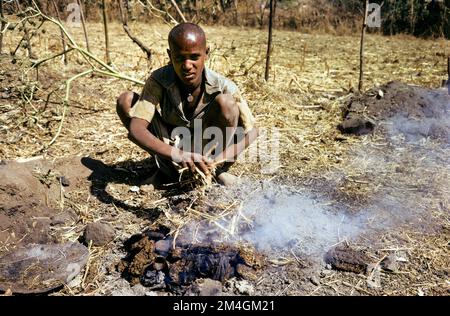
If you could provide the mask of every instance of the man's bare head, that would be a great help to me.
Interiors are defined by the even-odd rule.
[[[197,87],[201,84],[204,67],[209,51],[206,45],[206,37],[204,32],[200,26],[192,23],[181,23],[172,29],[169,34],[169,47],[168,54],[175,71],[179,79],[187,86],[193,88]]]
[[[168,40],[170,49],[179,48],[183,46],[188,46],[199,45],[206,49],[206,36],[202,28],[196,24],[192,23],[180,23],[171,30],[169,34]]]

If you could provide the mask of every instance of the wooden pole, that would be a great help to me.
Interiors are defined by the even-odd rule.
[[[103,22],[104,26],[105,40],[105,46],[106,62],[109,66],[110,65],[112,64],[110,56],[109,42],[108,27],[107,23],[106,6],[106,0],[102,0],[102,5],[101,3],[102,8]]]
[[[82,0],[77,0],[78,6],[79,4],[81,20],[84,34],[86,46],[86,48],[89,53],[91,52],[90,49],[89,45],[88,36],[86,28],[86,24],[84,14],[83,7],[81,1]]]
[[[269,77],[270,64],[270,60],[272,48],[272,38],[273,20],[275,15],[276,5],[276,0],[270,0],[270,6],[269,25],[268,44],[267,48],[266,61],[265,76],[265,80],[268,81]]]
[[[0,18],[2,19],[1,23],[0,32],[0,54],[2,54],[3,44],[3,32],[2,32],[4,28],[5,24],[4,20],[3,22],[4,17],[3,10],[3,0],[0,0]]]
[[[368,12],[369,0],[365,0],[364,13],[363,23],[361,36],[360,47],[360,71],[359,76],[358,91],[362,91],[363,87],[364,67],[364,41],[365,33],[367,26],[367,20]]]
[[[62,29],[60,29],[61,34],[61,38],[64,54],[64,64],[67,65],[68,61],[66,52],[66,45],[64,33]],[[55,2],[55,0],[52,0],[52,3],[56,12],[57,18],[60,23],[61,21],[59,10]]]
[[[183,14],[174,0],[171,0],[172,5],[174,6],[177,12],[181,18],[182,18],[183,22],[187,22],[187,21]]]
[[[447,83],[448,93],[450,96],[450,54],[447,58],[447,67],[448,79]]]

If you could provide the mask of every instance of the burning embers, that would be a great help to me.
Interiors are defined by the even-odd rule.
[[[179,237],[174,241],[172,237],[165,237],[168,231],[162,228],[160,232],[150,231],[132,237],[124,244],[130,254],[117,265],[120,273],[133,284],[140,283],[152,290],[169,290],[182,295],[189,285],[193,284],[196,279],[212,279],[222,282],[235,277],[255,280],[257,271],[262,265],[262,257],[257,255],[253,248],[236,248],[228,245],[200,244],[192,244],[185,239]]]

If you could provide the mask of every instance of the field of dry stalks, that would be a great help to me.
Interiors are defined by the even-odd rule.
[[[395,221],[362,231],[354,238],[338,240],[358,249],[363,249],[373,262],[379,263],[393,252],[399,259],[400,268],[394,272],[379,272],[379,285],[368,282],[374,276],[331,270],[324,263],[299,257],[292,251],[278,252],[269,258],[266,270],[254,285],[254,294],[279,295],[448,295],[450,290],[449,147],[436,145],[432,140],[423,139],[421,151],[407,143],[393,146],[391,141],[378,132],[362,136],[343,135],[335,128],[342,120],[342,112],[358,86],[359,37],[306,34],[275,30],[270,81],[263,80],[267,33],[261,30],[242,28],[205,27],[211,50],[207,66],[235,80],[248,102],[261,128],[277,127],[280,133],[280,166],[273,174],[262,174],[260,163],[239,162],[230,170],[250,182],[264,181],[299,190],[306,188],[316,194],[329,196],[325,204],[342,203],[351,213],[363,209],[374,209],[358,223],[377,221],[376,209],[383,209],[389,220],[392,215],[388,207],[421,210],[404,221]],[[70,97],[70,103],[62,125],[64,80],[90,68],[85,60],[73,52],[69,53],[69,64],[65,67],[60,57],[40,66],[38,70],[27,71],[29,63],[22,48],[13,64],[10,57],[1,56],[0,76],[1,80],[0,119],[1,127],[0,160],[10,161],[42,155],[50,159],[85,155],[121,170],[132,170],[149,156],[130,142],[115,112],[115,99],[124,89],[140,92],[141,86],[119,79],[95,75],[74,81]],[[77,241],[87,223],[103,220],[114,226],[116,234],[115,241],[103,247],[90,247],[89,261],[78,282],[65,287],[55,295],[101,295],[126,293],[127,282],[118,277],[111,264],[125,255],[121,246],[125,240],[155,222],[176,223],[180,219],[166,207],[163,192],[141,193],[137,195],[129,190],[130,181],[114,181],[103,188],[117,203],[100,199],[96,194],[95,181],[87,179],[64,196],[64,207],[74,209],[78,219],[62,235],[64,240]],[[423,40],[405,36],[387,37],[368,35],[366,41],[365,91],[393,80],[437,89],[446,77],[446,57],[450,52],[450,42],[442,40]],[[154,51],[151,62],[128,38],[119,24],[110,24],[111,54],[113,66],[129,76],[144,81],[151,71],[167,63],[166,42],[169,26],[131,24],[131,29]],[[61,51],[58,29],[49,25],[33,39],[32,44],[39,59]],[[101,24],[88,24],[93,55],[104,58],[104,38]],[[19,38],[16,33],[5,33],[5,48],[13,50]],[[78,43],[83,46],[82,28],[68,28]],[[11,245],[0,239],[0,253],[7,251]],[[387,197],[395,197],[396,203],[376,203]],[[61,125],[60,134],[52,145],[47,147]],[[438,158],[428,163],[427,150]],[[423,216],[430,222],[420,221]],[[398,168],[405,168],[399,175]]]

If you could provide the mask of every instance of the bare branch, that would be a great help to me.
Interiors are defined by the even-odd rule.
[[[64,63],[66,66],[68,62],[67,58],[67,54],[65,53],[66,47],[65,39],[64,34],[64,33],[61,29],[61,37],[62,45],[64,53]],[[59,11],[57,6],[55,2],[55,0],[52,0],[52,3],[54,7],[57,17],[58,21],[60,22],[61,20]]]
[[[90,52],[90,50],[88,38],[86,26],[84,14],[82,5],[81,0],[77,0],[78,6],[79,4],[81,19],[85,40],[87,51]]]
[[[265,80],[266,81],[268,81],[269,77],[270,64],[270,60],[272,48],[272,36],[273,20],[275,15],[276,5],[276,0],[270,0],[270,11],[269,26],[268,43],[266,59]]]
[[[172,5],[174,6],[177,12],[181,18],[182,18],[183,22],[187,22],[187,21],[183,14],[174,0],[171,0]]]
[[[106,7],[106,1],[104,0],[102,0],[102,5],[101,3],[102,9],[103,23],[104,27],[105,39],[105,46],[106,62],[109,66],[110,65],[112,64],[110,56],[109,41],[108,26],[107,22]]]
[[[1,19],[0,34],[0,54],[2,54],[3,46],[3,30],[6,23],[4,20],[3,5],[3,0],[0,0],[0,17],[2,20]]]
[[[123,27],[125,31],[132,41],[138,45],[143,51],[147,55],[147,59],[150,61],[152,56],[152,52],[150,48],[149,48],[141,41],[135,36],[134,36],[129,27],[127,23],[128,17],[127,19],[127,14],[123,9],[123,5],[122,0],[119,0],[119,6],[120,14],[122,21]]]

